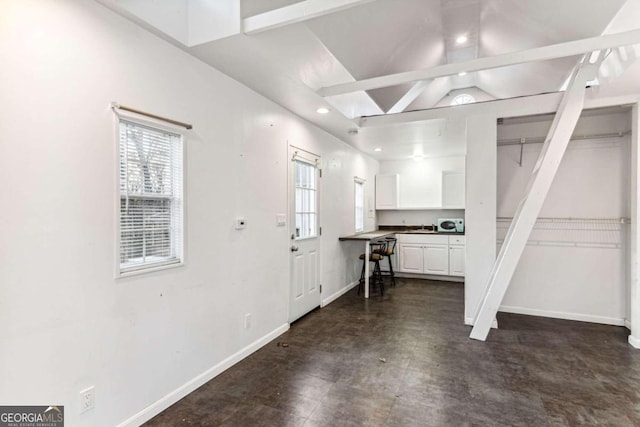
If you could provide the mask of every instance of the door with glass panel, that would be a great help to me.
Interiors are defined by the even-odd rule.
[[[290,153],[291,165],[289,177],[290,229],[290,314],[289,319],[291,323],[320,305],[320,269],[318,197],[319,187],[319,157],[294,147],[290,147]]]

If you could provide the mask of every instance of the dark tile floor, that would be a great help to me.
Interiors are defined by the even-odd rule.
[[[353,291],[323,309],[312,313],[294,324],[291,330],[152,419],[147,426],[217,425],[232,426],[579,426],[640,426],[640,352],[628,346],[625,328],[500,313],[498,317],[500,330],[492,330],[486,343],[468,339],[470,328],[463,325],[463,288],[462,284],[404,279],[383,296],[365,300]],[[288,347],[279,346],[277,342],[286,342]]]

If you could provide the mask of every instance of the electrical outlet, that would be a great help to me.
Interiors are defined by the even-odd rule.
[[[244,319],[244,329],[249,329],[251,325],[251,315],[250,313],[246,313]]]
[[[85,389],[80,392],[80,413],[83,413],[94,408],[95,404],[95,388],[96,387],[92,386],[86,389]]]

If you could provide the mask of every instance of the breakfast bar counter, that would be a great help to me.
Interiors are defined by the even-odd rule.
[[[378,231],[365,232],[343,237],[339,237],[339,241],[363,241],[365,248],[365,273],[364,294],[365,298],[369,298],[369,279],[370,269],[368,260],[369,260],[371,252],[370,247],[370,242],[390,236],[394,235],[396,231],[390,230],[382,230]]]

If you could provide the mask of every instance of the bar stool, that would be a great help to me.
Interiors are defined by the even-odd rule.
[[[387,257],[389,265],[389,270],[381,270],[381,274],[385,275],[389,275],[391,279],[391,286],[394,287],[396,286],[395,276],[392,263],[392,257],[395,253],[395,248],[398,240],[394,237],[385,237],[386,243],[383,248],[379,248],[373,251]]]
[[[377,253],[375,251],[382,252],[386,246],[386,242],[373,242],[375,243],[370,243],[371,251],[368,262],[374,262],[374,267],[372,275],[372,280],[370,280],[370,287],[375,287],[376,283],[379,287],[381,296],[384,294],[384,283],[380,266],[380,261],[385,258],[381,253]],[[359,257],[359,259],[363,260],[361,275],[358,286],[358,296],[363,288],[365,280],[365,260],[366,254],[362,253]]]

